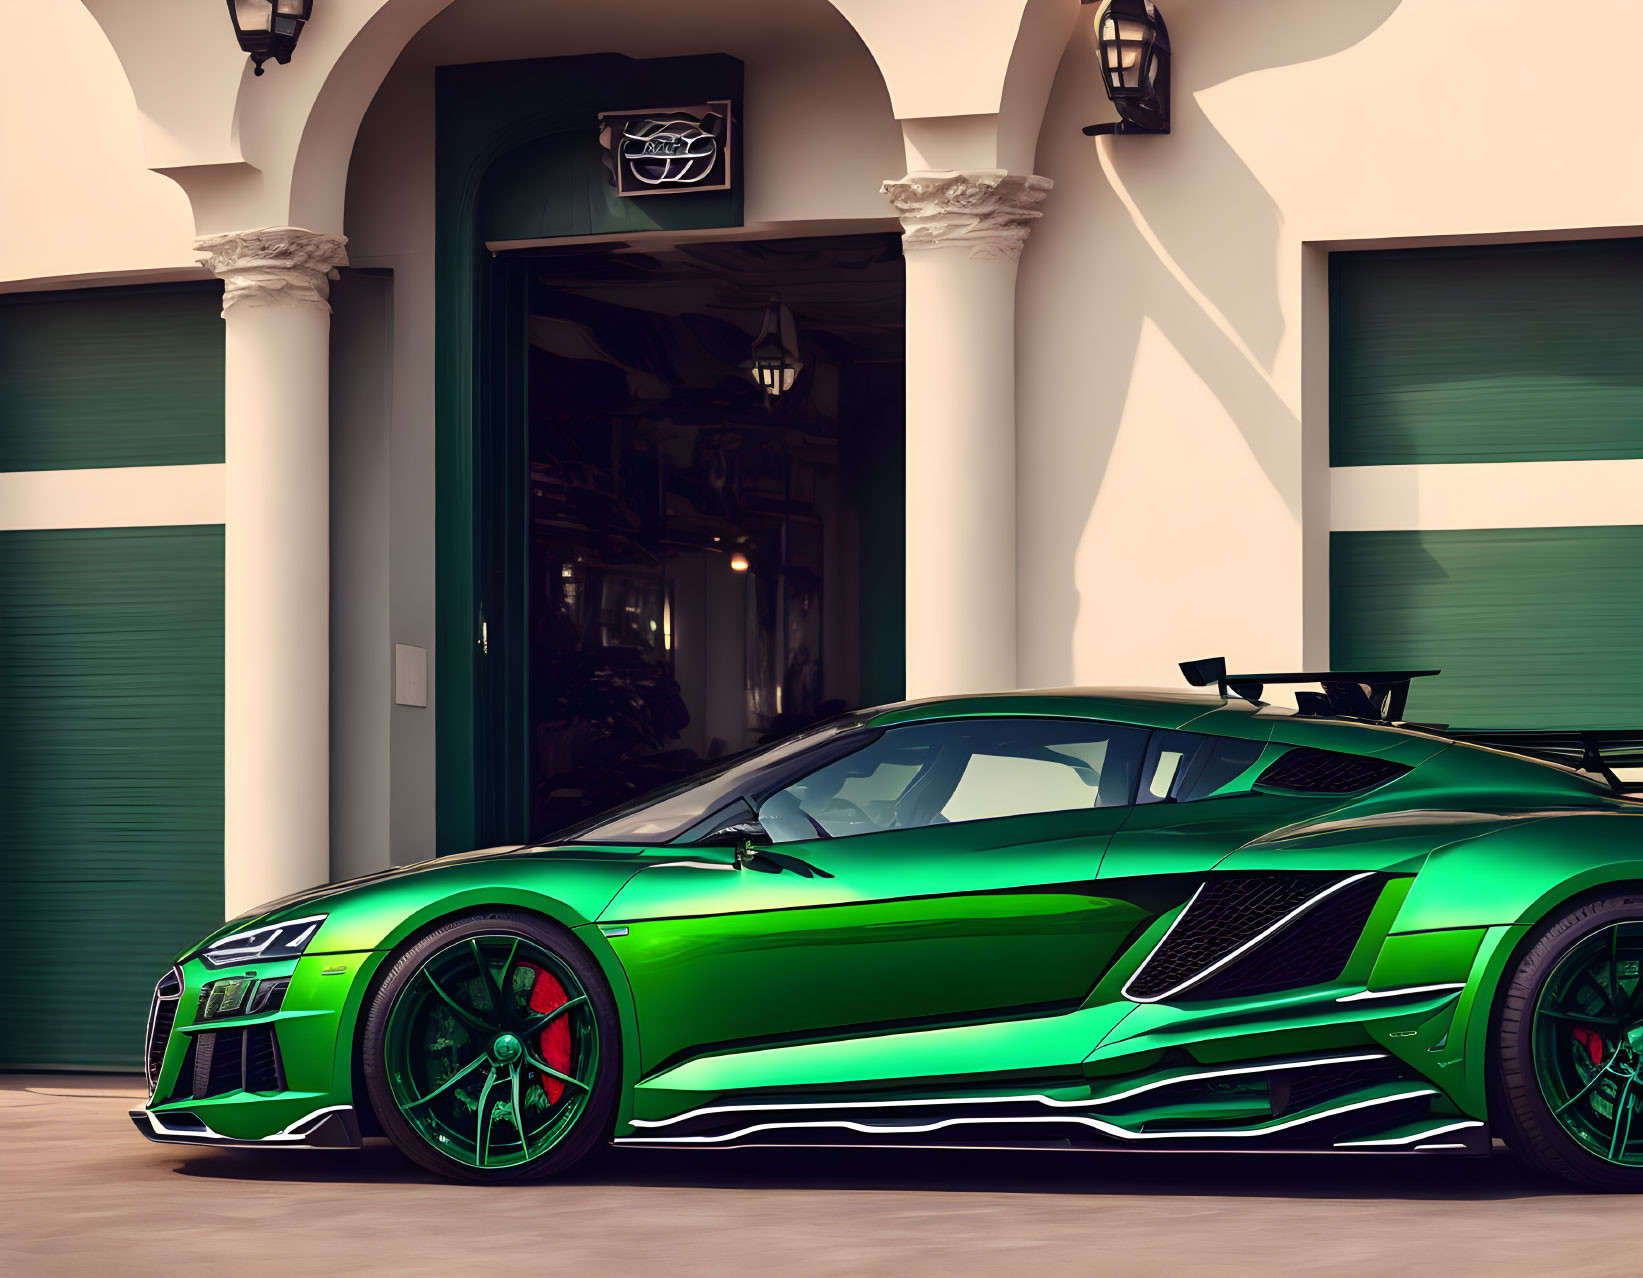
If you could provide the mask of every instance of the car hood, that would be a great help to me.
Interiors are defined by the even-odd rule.
[[[323,885],[267,902],[226,922],[186,952],[192,954],[223,935],[308,914],[355,914],[361,912],[340,907],[379,902],[383,908],[368,911],[391,928],[395,919],[438,907],[442,901],[495,891],[494,905],[517,899],[521,893],[541,895],[562,902],[575,914],[582,898],[596,898],[601,907],[641,865],[648,850],[638,847],[568,845],[506,845],[439,857]],[[367,943],[352,927],[346,941],[329,926],[316,939],[316,946]]]
[[[321,885],[262,904],[228,922],[225,926],[238,928],[290,916],[297,911],[306,911],[319,902],[349,893],[364,885],[400,879],[459,863],[488,860],[520,852],[542,852],[551,850],[527,845],[503,845],[449,856],[432,858]]]

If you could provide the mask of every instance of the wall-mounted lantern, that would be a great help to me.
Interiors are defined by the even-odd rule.
[[[778,396],[791,389],[804,364],[798,359],[794,321],[790,311],[778,298],[772,298],[766,308],[760,332],[752,346],[752,359],[741,365],[768,396]]]
[[[239,45],[254,60],[256,76],[263,75],[265,61],[271,58],[281,65],[288,64],[305,23],[311,16],[313,0],[226,0]]]
[[[1166,25],[1153,0],[1081,0],[1085,4],[1100,4],[1092,27],[1106,93],[1122,117],[1121,121],[1084,127],[1085,135],[1114,134],[1167,134],[1170,130],[1170,43]]]

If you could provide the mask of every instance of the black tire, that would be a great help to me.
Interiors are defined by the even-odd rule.
[[[411,943],[393,958],[370,1001],[362,1040],[363,1072],[369,1098],[384,1133],[407,1158],[440,1175],[482,1184],[539,1179],[561,1173],[582,1159],[612,1128],[620,1075],[620,1028],[614,1002],[598,964],[567,929],[535,915],[511,911],[474,913],[449,921]],[[448,1156],[422,1137],[402,1114],[389,1085],[386,1061],[386,1032],[390,1009],[426,960],[453,944],[472,937],[517,936],[544,948],[570,968],[580,982],[592,1006],[601,1049],[588,1103],[572,1129],[550,1150],[531,1161],[504,1167],[478,1168]]]
[[[1504,1138],[1515,1155],[1540,1171],[1582,1187],[1614,1192],[1643,1192],[1643,1166],[1622,1166],[1589,1151],[1566,1131],[1554,1113],[1537,1076],[1533,1039],[1536,1003],[1562,958],[1586,939],[1619,923],[1643,922],[1643,893],[1619,892],[1576,905],[1543,926],[1533,938],[1503,990],[1497,1021],[1493,1107]]]

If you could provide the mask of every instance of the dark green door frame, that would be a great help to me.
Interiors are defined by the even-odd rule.
[[[524,693],[523,628],[526,471],[523,461],[523,265],[490,256],[485,242],[741,225],[741,182],[732,191],[646,199],[618,199],[605,183],[595,129],[598,112],[729,100],[741,106],[742,65],[726,54],[640,60],[604,55],[441,67],[436,70],[436,553],[436,848],[444,854],[524,835]]]

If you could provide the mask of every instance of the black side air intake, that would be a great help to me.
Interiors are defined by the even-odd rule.
[[[1404,765],[1385,760],[1305,747],[1297,747],[1289,750],[1265,769],[1253,783],[1257,788],[1321,794],[1343,794],[1360,792],[1386,783],[1411,770]]]
[[[1241,997],[1307,987],[1335,980],[1343,972],[1386,882],[1379,876],[1368,876],[1328,895],[1262,944],[1257,945],[1191,989],[1190,997],[1197,999]]]
[[[1206,880],[1172,927],[1123,988],[1124,996],[1139,1001],[1156,1001],[1185,992],[1240,956],[1239,952],[1257,941],[1263,934],[1288,920],[1289,924],[1334,894],[1349,876],[1325,873],[1228,875]],[[1287,925],[1273,934],[1273,940],[1287,932]],[[1190,997],[1201,997],[1194,989]]]

